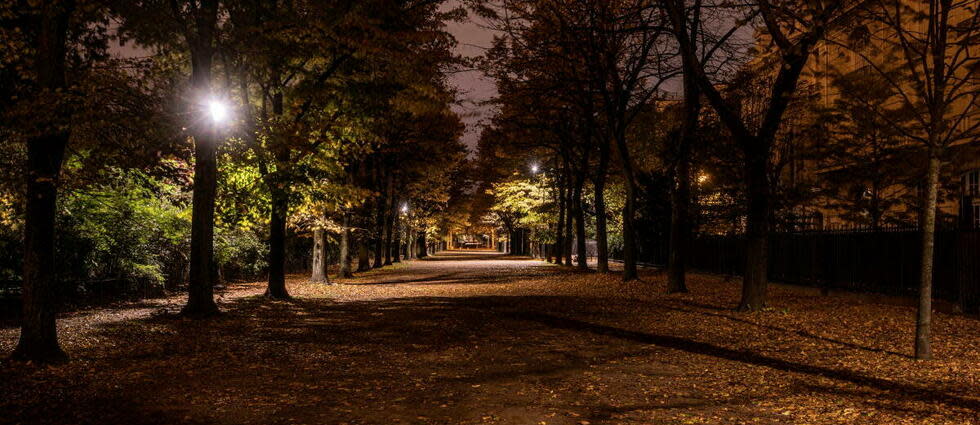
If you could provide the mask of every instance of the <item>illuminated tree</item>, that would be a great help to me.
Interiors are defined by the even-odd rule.
[[[183,310],[184,314],[194,317],[206,317],[219,313],[213,294],[215,200],[217,185],[217,171],[218,129],[226,118],[226,106],[213,90],[213,67],[218,27],[219,0],[185,1],[142,0],[113,2],[116,14],[122,18],[120,33],[142,45],[167,50],[173,49],[187,54],[191,67],[190,86],[183,96],[186,125],[194,141],[194,187],[188,301]]]

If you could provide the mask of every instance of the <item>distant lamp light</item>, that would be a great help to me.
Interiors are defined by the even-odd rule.
[[[709,181],[711,177],[707,174],[702,173],[697,176],[697,181],[699,184],[703,184]]]
[[[221,101],[217,99],[210,99],[208,102],[208,110],[211,117],[213,123],[218,124],[223,123],[228,120],[229,114],[228,107]]]
[[[539,172],[539,168],[538,164],[535,163],[531,165],[531,171],[533,174],[537,174]]]
[[[403,213],[407,213],[409,209],[407,204],[403,204],[401,207],[401,212]]]

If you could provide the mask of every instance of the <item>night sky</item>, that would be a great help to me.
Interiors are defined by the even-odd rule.
[[[456,106],[456,111],[462,115],[467,126],[463,141],[471,150],[471,155],[475,149],[480,131],[479,124],[480,120],[486,117],[486,107],[480,107],[477,103],[492,98],[496,93],[495,84],[478,71],[467,71],[452,75],[450,79],[460,91],[459,98],[460,104]],[[474,57],[483,54],[484,49],[491,44],[493,34],[491,30],[481,27],[479,18],[471,15],[470,20],[460,23],[450,22],[447,27],[451,34],[455,36],[458,42],[457,52],[468,57]],[[458,7],[458,1],[452,0],[445,7]]]

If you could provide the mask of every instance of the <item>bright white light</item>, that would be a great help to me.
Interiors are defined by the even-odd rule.
[[[403,213],[407,213],[408,211],[408,206],[407,204],[403,204],[401,208],[401,212]]]
[[[213,99],[208,102],[208,107],[213,123],[223,123],[228,117],[228,110],[226,105],[220,101],[215,99]]]
[[[532,173],[537,174],[539,170],[539,166],[537,164],[533,164],[532,163],[531,168]]]

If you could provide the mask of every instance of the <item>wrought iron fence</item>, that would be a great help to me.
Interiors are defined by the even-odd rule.
[[[903,295],[917,294],[920,278],[921,233],[918,228],[902,227],[874,228],[845,228],[791,232],[777,232],[770,235],[768,247],[768,274],[771,281],[819,287]],[[936,231],[933,282],[935,296],[952,301],[966,301],[967,305],[977,305],[980,292],[980,229],[951,229]],[[699,235],[691,240],[689,265],[692,270],[732,275],[742,275],[745,263],[744,237],[740,235]],[[668,258],[667,237],[661,237],[641,248],[640,261],[656,265],[665,265]]]

